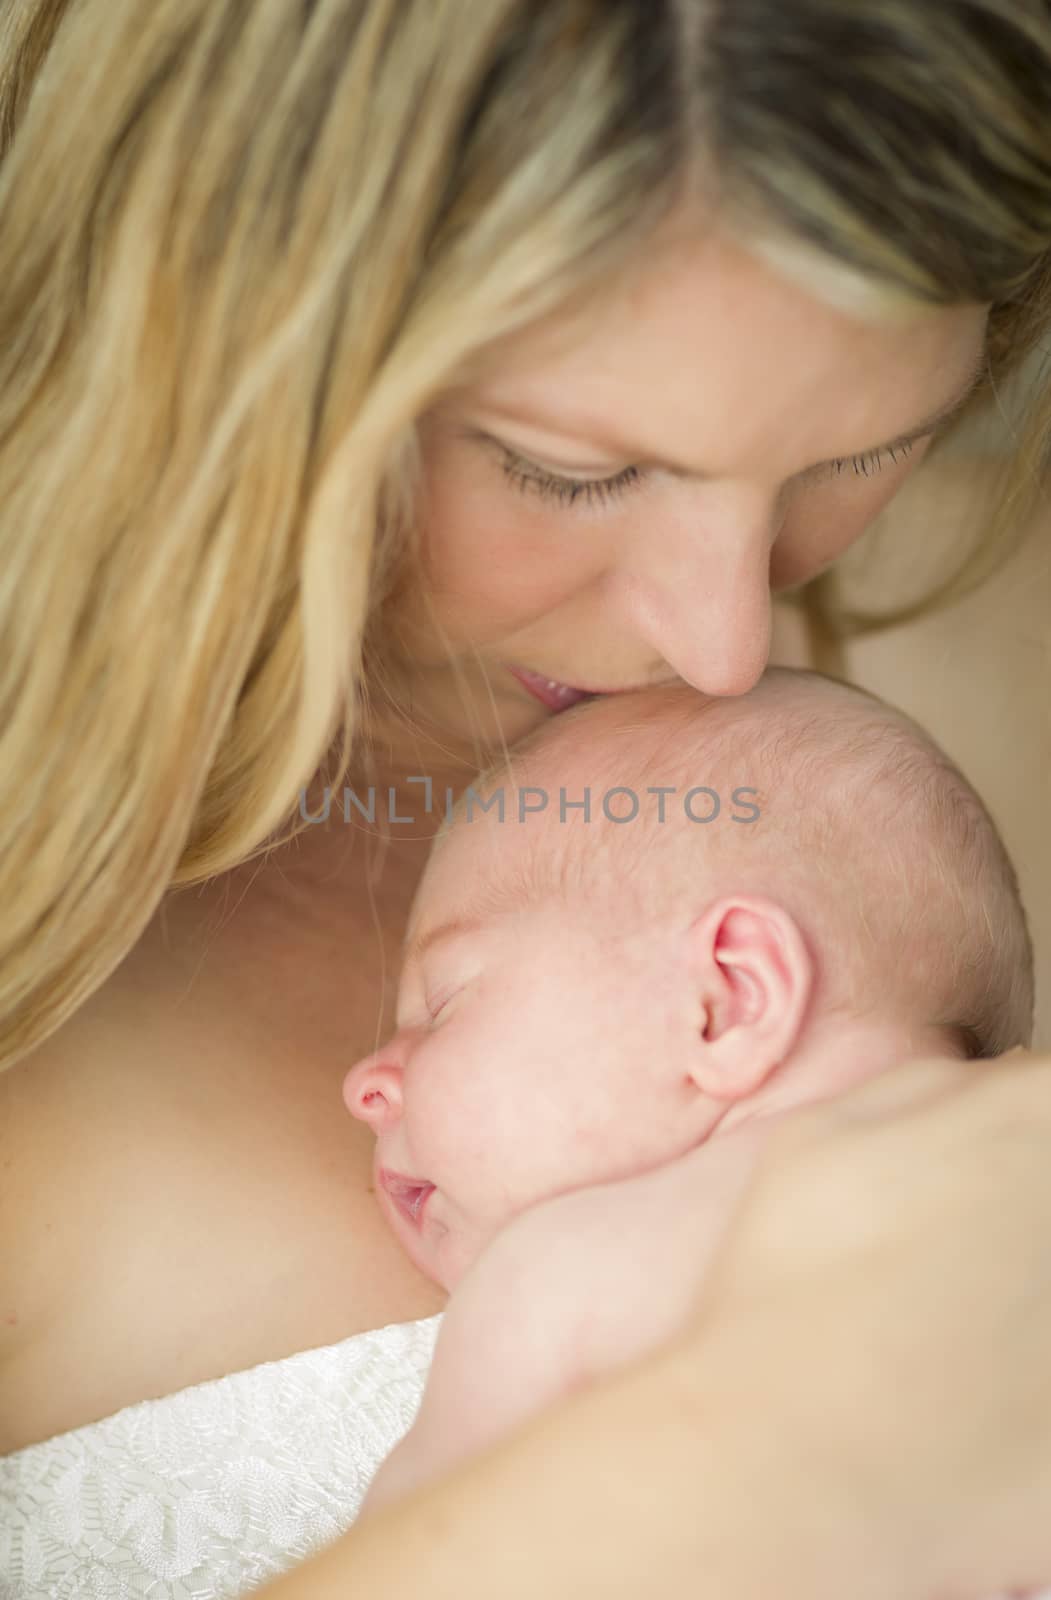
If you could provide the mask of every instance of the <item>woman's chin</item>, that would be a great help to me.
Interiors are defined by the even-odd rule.
[[[490,751],[494,757],[550,719],[553,713],[524,690],[501,665],[480,676],[477,670],[457,672],[430,666],[409,689],[401,689],[401,716],[410,718],[415,732],[440,741],[443,747],[450,742],[474,753]]]
[[[549,720],[553,714],[538,702],[531,704],[508,698],[493,702],[480,700],[467,709],[462,700],[441,708],[437,723],[444,738],[457,741],[470,748],[472,753],[480,751],[485,761],[495,757]]]

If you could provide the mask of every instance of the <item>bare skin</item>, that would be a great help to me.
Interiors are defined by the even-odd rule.
[[[91,1002],[29,1060],[0,1077],[0,1170],[4,1170],[2,1320],[0,1324],[0,1454],[106,1416],[130,1404],[384,1325],[428,1316],[444,1307],[446,1293],[412,1266],[376,1207],[372,1181],[373,1134],[344,1113],[341,1091],[346,1069],[392,1030],[399,955],[409,908],[439,817],[423,812],[420,786],[402,784],[395,814],[415,816],[412,827],[391,827],[389,845],[334,814],[279,852],[203,887],[171,894],[135,950]],[[438,789],[461,789],[473,773],[472,757],[443,747],[399,751],[403,773],[427,763]],[[775,654],[784,662],[805,664],[805,641],[783,612]],[[230,1293],[230,1262],[238,1262],[236,1295]],[[382,796],[388,774],[371,779]]]
[[[948,307],[888,321],[836,312],[706,230],[699,244],[680,229],[627,285],[618,285],[597,324],[528,330],[498,351],[470,390],[447,398],[423,428],[426,482],[420,522],[430,606],[419,607],[420,586],[398,594],[388,621],[404,653],[395,676],[405,713],[434,729],[431,747],[395,716],[375,750],[380,768],[462,788],[479,765],[550,715],[507,671],[510,661],[571,685],[619,688],[682,677],[709,694],[745,693],[769,655],[771,590],[803,582],[859,537],[921,459],[927,439],[863,472],[828,473],[829,461],[873,451],[965,390],[984,338],[987,307]],[[390,1032],[397,950],[436,815],[391,847],[377,882],[371,880],[362,838],[341,822],[203,889],[171,896],[125,964],[63,1030],[0,1081],[0,1167],[7,1188],[0,1214],[0,1450],[11,1451],[147,1398],[440,1308],[443,1297],[404,1260],[370,1193],[371,1134],[341,1109],[343,1074]],[[636,461],[646,470],[637,493],[613,507],[562,506],[508,485],[491,445],[463,438],[462,428],[480,429],[546,468],[583,469],[593,481]],[[625,441],[616,451],[554,418],[554,401],[593,413],[597,378],[603,399],[601,427]],[[550,413],[542,433],[494,414],[506,406]],[[410,786],[397,813],[420,812],[418,786]],[[676,471],[652,465],[659,451]]]
[[[428,1316],[442,1308],[446,1296],[412,1267],[380,1217],[371,1189],[372,1135],[343,1111],[340,1085],[349,1064],[389,1029],[398,946],[429,838],[422,825],[411,840],[392,843],[370,906],[365,837],[334,818],[261,865],[250,865],[204,888],[171,896],[134,952],[97,996],[33,1057],[0,1079],[6,1217],[21,1223],[4,1247],[0,1452],[8,1452],[152,1397],[392,1322]]]

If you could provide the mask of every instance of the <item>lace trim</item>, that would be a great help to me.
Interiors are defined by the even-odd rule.
[[[415,1420],[441,1320],[441,1316],[390,1326],[127,1407],[110,1417],[0,1458],[0,1597],[6,1600],[212,1600],[238,1595],[288,1569],[350,1527],[376,1468]]]

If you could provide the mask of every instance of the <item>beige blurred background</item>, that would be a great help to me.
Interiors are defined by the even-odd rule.
[[[981,794],[998,825],[1018,871],[1035,948],[1037,975],[1036,1047],[1051,1048],[1051,578],[1051,484],[1044,506],[1017,553],[977,592],[926,618],[848,642],[844,652],[847,678],[900,706],[928,728]],[[952,568],[952,555],[975,524],[989,480],[988,462],[975,458],[932,461],[909,480],[890,508],[836,570],[846,601],[866,606],[917,596],[916,575],[939,576]],[[814,665],[805,622],[798,611],[783,602],[775,606],[774,660],[801,665]]]

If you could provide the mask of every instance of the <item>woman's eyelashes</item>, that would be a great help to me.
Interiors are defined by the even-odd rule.
[[[581,498],[588,504],[605,503],[622,495],[645,480],[648,475],[641,469],[633,466],[608,479],[586,480],[556,475],[500,445],[502,469],[507,479],[522,493],[532,492],[570,506]],[[888,461],[896,465],[911,453],[916,441],[908,441],[892,448],[847,458],[839,458],[816,470],[814,476],[839,477],[848,466],[856,475],[867,478],[882,470]]]
[[[841,459],[831,462],[825,471],[832,476],[838,476],[847,465],[851,466],[856,475],[868,477],[881,470],[888,461],[895,465],[912,453],[916,441],[907,441],[899,445],[865,455]]]
[[[637,467],[629,467],[610,479],[584,480],[558,476],[501,447],[502,467],[506,477],[523,493],[534,492],[565,504],[572,504],[581,496],[587,504],[602,503],[622,495],[633,485],[643,480],[646,475]]]

